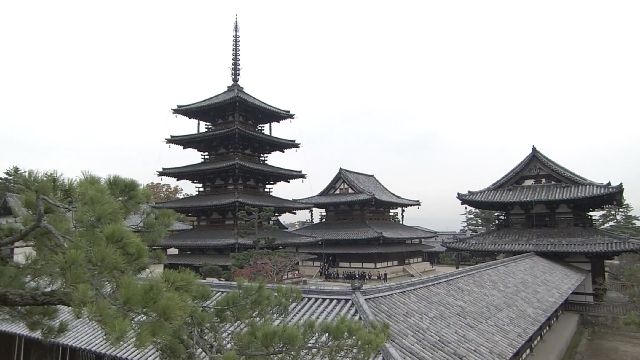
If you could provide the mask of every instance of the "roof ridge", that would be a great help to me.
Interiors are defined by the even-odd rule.
[[[352,297],[352,301],[356,308],[365,325],[369,328],[371,328],[371,322],[372,322],[377,320],[371,309],[369,307],[365,299],[359,291],[354,291]],[[396,349],[387,341],[380,350],[382,353],[385,360],[402,360]]]
[[[559,173],[562,176],[578,182],[584,182],[584,185],[605,185],[602,183],[598,183],[581,176],[556,162],[541,152],[533,145],[531,152],[513,168],[500,178],[489,186],[475,192],[480,192],[494,190],[505,184],[520,172],[528,162],[534,158],[537,159],[545,165],[550,167],[552,171]],[[471,194],[471,191],[467,192]]]
[[[420,278],[397,283],[378,286],[361,290],[366,299],[386,296],[437,284],[470,275],[497,267],[527,259],[531,257],[539,257],[534,253],[531,252],[481,264],[472,266],[447,273]]]

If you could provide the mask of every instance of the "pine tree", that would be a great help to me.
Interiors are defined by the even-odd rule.
[[[173,271],[165,270],[161,275],[141,281],[137,276],[149,266],[149,247],[163,239],[173,218],[164,211],[150,211],[146,213],[143,231],[135,233],[124,225],[124,219],[151,199],[135,180],[114,176],[103,178],[87,173],[78,180],[69,179],[56,172],[43,173],[28,171],[20,176],[16,189],[27,211],[18,224],[2,226],[0,230],[0,253],[5,254],[17,246],[27,246],[36,250],[19,264],[11,256],[0,259],[0,318],[21,322],[49,339],[67,331],[67,323],[56,319],[61,308],[70,308],[79,317],[85,317],[99,324],[113,344],[134,338],[137,347],[152,345],[168,359],[201,359],[204,353],[208,359],[281,359],[302,358],[311,351],[327,358],[367,358],[376,353],[388,338],[389,328],[384,324],[372,324],[370,329],[357,320],[341,318],[328,322],[285,323],[276,321],[286,315],[291,304],[301,298],[297,288],[283,287],[269,289],[263,284],[238,284],[238,288],[213,303],[211,288],[198,280],[200,276],[188,270]],[[231,328],[239,329],[233,335],[226,332]]]
[[[473,208],[469,208],[465,207],[465,211],[461,215],[465,217],[462,224],[461,232],[474,234],[477,233],[495,228],[496,222],[496,217],[499,213],[494,211],[484,210],[480,210]]]
[[[632,206],[623,198],[621,204],[616,206],[608,206],[597,218],[596,227],[631,236],[636,237],[640,236],[640,227],[638,224],[640,217],[632,214],[634,210]]]
[[[13,193],[17,192],[18,179],[22,176],[23,172],[18,166],[14,166],[4,171],[4,176],[0,176],[0,202],[2,198],[3,199],[6,193]]]

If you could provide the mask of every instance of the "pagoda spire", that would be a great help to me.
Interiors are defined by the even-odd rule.
[[[237,18],[237,13],[236,18],[234,25],[233,45],[232,56],[232,69],[231,67],[232,74],[232,78],[233,84],[238,84],[240,76],[240,43],[239,28]]]

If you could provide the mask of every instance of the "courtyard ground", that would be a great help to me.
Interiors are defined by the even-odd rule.
[[[596,329],[591,328],[583,331],[580,343],[571,356],[564,358],[568,360],[608,360],[612,359],[619,360],[636,360],[640,359],[640,333],[636,332],[620,330]]]

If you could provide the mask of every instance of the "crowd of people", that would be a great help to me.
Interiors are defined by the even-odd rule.
[[[345,282],[356,281],[356,280],[360,281],[364,283],[372,280],[374,276],[371,271],[346,271],[346,270],[341,273],[336,269],[332,270],[328,263],[320,265],[319,273],[321,277],[328,281],[335,280],[341,280]],[[386,283],[388,279],[388,276],[386,271],[382,273],[376,269],[376,278],[378,281]]]

